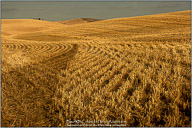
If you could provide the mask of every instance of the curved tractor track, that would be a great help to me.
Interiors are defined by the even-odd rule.
[[[57,85],[59,81],[58,76],[58,71],[67,67],[67,63],[71,60],[76,53],[78,48],[78,44],[53,43],[35,43],[31,44],[30,42],[18,43],[7,42],[1,44],[3,50],[2,51],[2,85],[2,126],[58,126],[60,123],[58,117],[58,113],[55,109],[54,97]],[[14,60],[18,59],[22,60],[26,58],[30,58],[25,62],[21,63]]]
[[[74,56],[76,52],[78,47],[77,44],[73,44],[57,43],[32,43],[34,44],[26,43],[2,43],[2,47],[3,51],[8,51],[12,54],[17,54],[17,52],[23,53],[26,56],[30,57],[30,59],[34,64],[38,64],[41,63],[51,67],[51,68],[58,69],[65,68],[68,61]]]
[[[177,112],[167,113],[170,108],[173,112],[173,108],[167,103],[173,102],[175,107],[179,107],[178,111],[184,113],[178,118],[184,118],[183,123],[190,124],[190,103],[186,105],[184,99],[189,102],[191,97],[188,94],[178,98],[178,94],[183,95],[183,93],[190,94],[190,72],[186,72],[190,70],[190,52],[191,46],[187,44],[181,44],[171,43],[167,44],[161,43],[154,43],[148,44],[142,43],[120,43],[100,44],[99,40],[93,43],[89,42],[81,42],[76,44],[58,43],[32,43],[28,42],[22,43],[2,43],[2,50],[3,57],[6,57],[5,53],[14,60],[20,58],[12,55],[19,55],[22,61],[26,57],[30,58],[20,64],[12,65],[12,68],[7,68],[5,64],[9,65],[9,61],[3,60],[2,80],[2,118],[3,126],[66,126],[66,120],[96,120],[100,119],[107,120],[122,120],[127,121],[126,126],[143,126],[142,122],[149,122],[153,124],[148,126],[174,126],[168,122],[174,122],[175,118],[178,117]],[[159,112],[149,121],[148,118],[153,113],[157,111],[154,108],[159,105]],[[167,119],[167,114],[173,118]],[[161,119],[155,118],[159,114]],[[161,92],[170,90],[165,94]],[[170,92],[178,92],[176,95]],[[157,97],[160,95],[159,99],[152,98]],[[184,108],[179,106],[184,105]],[[3,117],[8,117],[5,120]]]

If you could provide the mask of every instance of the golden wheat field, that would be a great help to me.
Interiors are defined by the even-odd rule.
[[[191,126],[191,11],[182,11],[161,14],[104,20],[99,21],[74,24],[64,24],[57,22],[52,22],[39,20],[21,19],[5,19],[1,20],[1,111],[1,126],[22,126],[26,127],[31,126],[66,126],[66,120],[73,121],[77,120],[84,121],[107,121],[111,120],[116,121],[125,121],[127,126],[168,126]]]

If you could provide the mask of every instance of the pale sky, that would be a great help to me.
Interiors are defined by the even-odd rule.
[[[103,2],[99,1],[95,2],[67,2],[61,1],[47,2],[43,1],[23,2],[12,2],[8,1],[10,2],[2,2],[2,19],[24,19],[41,18],[45,20],[52,21],[58,21],[74,19],[81,18],[87,18],[108,19],[124,17],[129,17],[146,15],[163,13],[170,12],[181,11],[185,10],[189,10],[192,8],[190,7],[191,3],[189,2],[162,2],[158,1],[152,2],[118,2]]]

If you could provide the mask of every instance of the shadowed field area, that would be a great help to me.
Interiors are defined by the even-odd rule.
[[[79,19],[70,20],[60,21],[56,21],[59,23],[66,25],[71,25],[78,24],[87,23],[91,22],[100,21],[100,19],[88,18],[81,18]]]
[[[106,121],[112,120],[117,121],[126,121],[126,126],[138,127],[149,126],[181,126],[191,126],[191,11],[182,11],[153,15],[143,16],[94,21],[95,22],[82,22],[78,20],[67,21],[66,23],[53,22],[37,20],[2,20],[1,63],[1,120],[1,126],[40,126],[66,126],[66,120],[74,120],[95,121],[99,120]]]

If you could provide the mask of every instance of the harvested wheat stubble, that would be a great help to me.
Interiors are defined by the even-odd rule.
[[[66,120],[75,120],[94,121],[98,120],[107,121],[111,120],[118,121],[126,121],[126,126],[168,126],[186,126],[191,127],[191,54],[191,11],[177,12],[146,16],[105,20],[88,23],[64,25],[57,23],[53,23],[46,21],[19,20],[23,22],[15,24],[12,20],[5,20],[2,25],[2,59],[1,57],[2,67],[1,71],[2,81],[1,95],[2,101],[2,126],[66,126]],[[24,29],[19,30],[14,26],[22,27],[25,22]],[[27,31],[32,27],[36,29],[32,32]],[[29,27],[28,22],[33,25]],[[50,38],[45,37],[51,34]],[[55,39],[51,37],[60,37]]]

